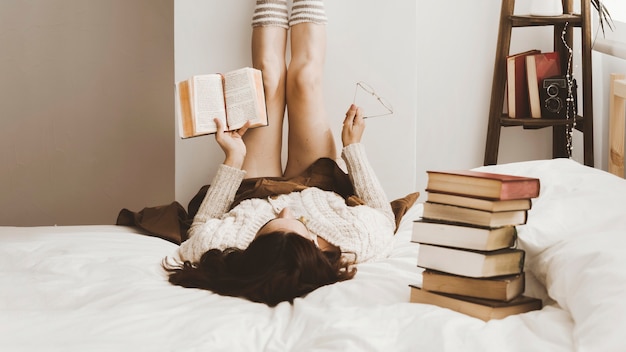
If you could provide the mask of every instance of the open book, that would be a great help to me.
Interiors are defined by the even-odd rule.
[[[176,82],[176,92],[177,116],[180,138],[186,138],[215,133],[218,129],[213,119],[220,118],[228,130],[235,130],[242,127],[249,119],[251,123],[250,127],[268,126],[268,119],[261,71],[250,67],[246,67],[222,74],[218,73],[195,75],[186,80]]]

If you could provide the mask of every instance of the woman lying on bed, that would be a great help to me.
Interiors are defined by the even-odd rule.
[[[207,289],[219,294],[242,297],[272,306],[304,295],[322,286],[349,279],[355,275],[354,263],[386,257],[390,253],[395,226],[394,214],[360,143],[365,126],[361,110],[352,104],[346,113],[341,136],[343,147],[341,155],[346,164],[349,177],[334,163],[337,153],[329,122],[324,109],[322,83],[325,49],[325,15],[322,1],[294,1],[291,16],[288,20],[286,0],[258,0],[253,19],[252,48],[253,66],[263,71],[268,113],[271,120],[269,126],[249,130],[245,127],[233,132],[224,132],[220,123],[216,139],[225,154],[225,161],[218,169],[189,231],[189,239],[181,244],[175,261],[165,260],[164,266],[170,273],[169,282],[181,286]],[[288,109],[288,159],[283,173],[281,163],[283,117],[287,105]],[[291,60],[287,69],[285,59],[287,32],[291,30]]]

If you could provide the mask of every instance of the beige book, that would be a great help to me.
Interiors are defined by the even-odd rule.
[[[503,301],[509,301],[517,297],[523,293],[525,288],[525,277],[524,273],[490,278],[474,278],[450,274],[432,270],[425,270],[422,274],[422,288],[429,291],[452,294],[487,299]]]
[[[424,244],[420,244],[418,251],[417,266],[427,269],[435,270],[457,275],[479,278],[484,277],[491,277],[516,274],[523,272],[525,253],[522,249],[507,248],[494,251],[478,251],[439,246]]]
[[[515,226],[506,226],[494,228],[478,227],[437,222],[432,222],[421,220],[415,220],[413,224],[411,241],[414,242],[469,249],[488,251],[501,249],[514,246],[517,238],[517,232]]]
[[[493,319],[501,319],[511,315],[542,309],[542,301],[539,299],[522,295],[508,302],[481,299],[462,296],[439,293],[428,291],[412,285],[411,287],[410,302],[415,303],[430,304],[449,309],[486,321]]]
[[[434,203],[453,205],[486,211],[497,212],[519,210],[527,210],[531,208],[532,204],[532,200],[529,198],[509,200],[497,200],[485,199],[449,194],[443,193],[429,192],[427,196],[427,201]]]
[[[236,130],[242,127],[249,120],[251,128],[269,125],[261,70],[247,67],[222,74],[218,73],[194,75],[188,79],[176,83],[176,92],[177,118],[180,138],[186,138],[200,136],[217,132],[216,118],[222,121],[227,130]]]

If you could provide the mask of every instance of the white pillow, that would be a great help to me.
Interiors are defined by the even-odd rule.
[[[527,224],[518,227],[519,247],[527,251],[526,270],[532,272],[545,286],[550,296],[571,313],[575,323],[574,340],[578,349],[582,351],[623,351],[626,345],[621,330],[626,323],[626,180],[600,170],[585,166],[568,159],[554,159],[481,167],[480,170],[541,178],[541,189],[539,197],[534,200],[532,208],[529,212]]]

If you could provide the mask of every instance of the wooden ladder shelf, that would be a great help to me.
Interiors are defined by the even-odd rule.
[[[515,0],[502,0],[498,39],[495,59],[491,98],[484,161],[484,165],[497,164],[501,128],[511,126],[521,126],[525,129],[532,129],[552,127],[553,131],[553,147],[552,153],[554,158],[569,157],[569,151],[567,145],[567,129],[573,125],[574,119],[518,118],[510,118],[507,114],[503,114],[506,82],[506,59],[510,52],[511,33],[514,27],[553,26],[554,30],[553,43],[554,51],[558,52],[561,59],[561,72],[566,72],[569,52],[562,42],[561,38],[563,30],[568,26],[564,37],[569,47],[573,47],[573,27],[580,27],[582,54],[582,114],[575,117],[576,129],[583,133],[584,164],[594,167],[593,134],[593,123],[591,43],[590,0],[581,0],[581,14],[572,14],[573,8],[572,0],[563,0],[564,15],[551,17],[513,15]]]

